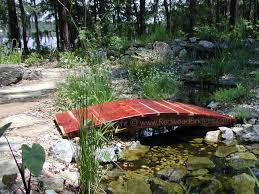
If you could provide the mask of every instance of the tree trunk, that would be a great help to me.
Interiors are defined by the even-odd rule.
[[[159,0],[154,0],[154,24],[158,23],[157,22],[158,10],[159,3]]]
[[[190,34],[193,34],[195,24],[196,10],[196,0],[189,0],[189,30]]]
[[[35,42],[36,40],[36,48],[39,52],[40,48],[40,42],[39,33],[38,18],[36,11],[34,10],[33,12],[35,25],[36,33]],[[36,9],[36,4],[35,0],[32,0],[33,9]]]
[[[9,35],[9,39],[10,39],[12,44],[11,46],[12,48],[19,47],[20,47],[19,30],[17,16],[16,11],[15,0],[7,0],[8,10],[8,17]]]
[[[65,50],[70,48],[70,38],[68,24],[66,7],[66,0],[60,0],[61,3],[58,4],[58,8],[59,22],[59,29],[61,41],[62,49]]]
[[[213,22],[213,9],[212,11],[213,7],[212,6],[213,4],[211,0],[207,0],[207,5],[208,9],[207,20],[209,26],[212,26]]]
[[[146,11],[145,4],[146,4],[145,0],[140,0],[140,6],[139,21],[140,26],[139,31],[139,35],[143,35],[145,32],[146,27],[145,24],[145,17]]]
[[[57,42],[57,49],[60,49],[60,40],[59,31],[58,12],[56,2],[53,2],[54,10],[55,25],[56,40]]]
[[[237,14],[237,0],[231,0],[230,5],[230,14],[229,25],[231,30],[235,27]]]
[[[253,22],[255,25],[258,19],[259,21],[259,1],[258,0],[254,0],[254,13]]]
[[[164,0],[165,13],[166,21],[166,26],[167,32],[171,33],[172,28],[171,21],[171,15],[169,9],[167,0]]]
[[[107,4],[107,0],[99,0],[99,9],[98,9],[100,20],[101,18],[102,32],[103,34],[107,33],[108,27],[108,23],[106,18],[107,18],[106,12]]]
[[[127,22],[130,22],[131,21],[132,9],[132,0],[126,0],[126,11],[125,9],[126,18]]]
[[[22,30],[22,36],[23,40],[24,52],[26,54],[28,53],[27,40],[27,26],[26,15],[23,4],[22,0],[19,0],[19,6],[21,13]]]
[[[217,26],[220,22],[220,0],[216,0],[216,24]]]
[[[136,4],[135,0],[133,0],[133,8],[135,13],[136,19],[136,30],[139,34],[140,28],[140,19],[139,15],[140,15],[137,8],[137,4]]]

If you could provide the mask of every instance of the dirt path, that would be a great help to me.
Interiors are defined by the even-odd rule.
[[[40,143],[44,147],[47,156],[43,171],[44,177],[55,177],[55,174],[59,174],[60,170],[65,168],[65,164],[62,163],[48,154],[51,147],[56,142],[63,139],[62,138],[53,121],[53,115],[56,111],[52,97],[53,92],[56,88],[58,83],[65,80],[66,75],[68,75],[67,70],[58,68],[49,68],[45,69],[41,69],[43,75],[43,79],[32,81],[22,81],[16,85],[0,88],[0,126],[9,122],[12,122],[12,126],[5,134],[8,138],[12,146],[15,153],[19,158],[21,151],[21,145],[24,144]],[[13,161],[5,139],[1,136],[0,141],[0,193],[9,193],[10,191],[1,182],[2,177],[5,173],[9,174],[13,172],[17,172],[17,169]]]

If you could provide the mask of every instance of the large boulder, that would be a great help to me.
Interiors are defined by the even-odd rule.
[[[172,51],[170,45],[164,42],[162,42],[156,41],[153,45],[153,49],[157,55],[157,56],[163,58],[168,57],[170,58],[171,56],[169,55],[172,55]]]
[[[245,173],[238,175],[233,177],[232,179],[232,183],[231,183],[233,190],[234,188],[235,194],[253,194],[256,192],[254,191],[255,185],[255,179],[251,176]]]
[[[11,64],[0,64],[0,86],[7,86],[11,84],[13,84],[18,82],[23,79],[24,70],[23,66],[19,65]]]
[[[222,138],[222,143],[223,143],[227,145],[229,145],[233,142],[234,138],[234,134],[232,130],[233,129],[231,129],[227,127],[219,127],[220,130],[222,134],[221,136]]]
[[[238,140],[242,142],[259,142],[259,125],[255,125],[247,124],[240,127],[234,127],[233,130],[236,134]]]

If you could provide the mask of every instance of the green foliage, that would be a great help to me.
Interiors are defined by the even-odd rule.
[[[142,80],[141,87],[141,96],[145,98],[160,99],[167,99],[176,95],[177,91],[178,93],[179,82],[176,81],[174,74],[165,72],[154,72]]]
[[[42,57],[39,53],[34,52],[30,54],[26,57],[26,58],[24,62],[26,64],[31,66],[32,65],[38,65],[42,63],[43,62],[43,58]]]
[[[195,35],[201,39],[211,41],[219,41],[222,37],[222,33],[220,32],[219,31],[216,27],[212,26],[204,25],[206,26],[200,26],[195,28]]]
[[[102,103],[107,101],[111,101],[113,99],[110,85],[110,81],[108,73],[102,70],[95,72],[91,72],[88,74],[81,75],[76,77],[77,76],[72,76],[68,78],[66,82],[59,85],[56,95],[56,102],[59,107],[64,110],[69,110],[75,107],[79,104],[83,106]]]
[[[126,38],[121,37],[114,35],[112,37],[111,35],[109,42],[110,42],[109,45],[111,48],[120,50],[121,49],[122,49],[128,46],[128,40],[127,42]]]
[[[27,145],[23,144],[22,147],[22,164],[24,168],[28,168],[29,171],[35,176],[39,176],[42,170],[44,162],[45,162],[45,152],[43,148],[40,144],[33,144],[31,148]]]
[[[78,163],[80,175],[80,189],[81,193],[100,193],[100,191],[98,187],[100,182],[101,176],[99,168],[99,163],[97,159],[96,158],[96,150],[102,146],[107,140],[105,136],[109,130],[113,127],[113,124],[111,123],[98,127],[87,127],[91,125],[90,121],[86,123],[88,124],[82,124],[80,130],[80,148],[81,148],[79,152]]]
[[[43,148],[40,144],[33,144],[31,149],[28,145],[23,144],[22,147],[22,163],[23,164],[19,165],[8,140],[7,137],[3,136],[5,137],[9,147],[18,169],[21,176],[24,187],[25,192],[21,191],[24,193],[29,194],[31,193],[31,173],[35,176],[39,176],[42,170],[44,162],[45,162],[45,152]],[[0,128],[0,138],[4,133],[11,125],[11,123],[9,123]],[[28,181],[26,182],[25,170],[26,168],[30,171],[30,175]]]
[[[71,68],[76,66],[83,62],[83,59],[79,57],[74,53],[76,52],[71,51],[67,51],[59,54],[62,56],[60,56],[59,61],[59,66],[65,68]]]
[[[240,111],[238,112],[233,116],[241,123],[245,123],[245,121],[246,121],[248,117],[248,113],[244,111]]]
[[[259,70],[257,70],[255,74],[255,78],[256,84],[259,84]]]
[[[0,64],[20,64],[22,59],[22,55],[20,51],[20,50],[17,49],[12,51],[13,50],[6,49],[8,48],[2,47],[0,44]]]
[[[225,89],[221,89],[217,91],[213,94],[212,99],[218,102],[225,103],[229,103],[240,102],[249,98],[250,97],[250,93],[248,88],[246,88],[242,85],[237,85],[237,87],[235,88]]]
[[[75,42],[76,42],[77,45],[83,47],[85,49],[96,49],[99,44],[100,44],[100,35],[99,28],[96,28],[95,31],[90,31],[84,28],[82,28],[79,30],[79,34],[78,37]]]
[[[242,39],[244,39],[250,37],[257,38],[258,34],[258,24],[256,25],[254,25],[250,22],[246,20],[243,19],[239,21],[233,30],[229,35],[229,40],[236,41]]]
[[[4,133],[11,125],[13,123],[9,123],[5,125],[0,128],[0,139],[1,137]]]

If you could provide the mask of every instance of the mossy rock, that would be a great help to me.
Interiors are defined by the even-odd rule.
[[[255,192],[255,179],[251,176],[245,173],[232,177],[231,185],[235,192],[235,194],[254,194]]]
[[[135,193],[142,194],[152,194],[152,192],[149,186],[145,181],[144,177],[141,176],[137,174],[132,174],[132,175],[121,178],[115,181],[112,181],[108,186],[107,192],[111,194],[137,194]]]
[[[188,170],[192,170],[205,169],[210,169],[215,167],[215,165],[209,158],[205,157],[191,157],[188,159],[187,168]]]
[[[211,181],[208,186],[201,190],[203,191],[199,192],[202,194],[216,194],[220,193],[220,192],[222,189],[222,184],[219,180],[215,179]]]
[[[127,148],[125,149],[120,153],[119,160],[124,161],[136,161],[140,159],[145,156],[145,154],[149,151],[150,147],[148,146],[143,145],[139,144],[136,147],[132,148]]]
[[[187,173],[187,169],[183,167],[179,167],[181,168],[171,168],[162,170],[156,173],[156,175],[157,177],[162,179],[167,180],[174,182],[178,182],[185,177]]]
[[[232,155],[228,158],[227,159],[227,165],[233,168],[234,169],[238,170],[250,167],[255,166],[255,161],[256,163],[257,159],[255,155],[249,152],[243,152],[239,153],[236,153]]]
[[[212,177],[209,175],[205,175],[207,176],[190,177],[189,176],[186,180],[186,184],[191,187],[194,188],[192,187],[196,187],[202,185],[206,183],[209,183],[210,182]]]
[[[200,170],[195,170],[189,173],[191,174],[188,175],[193,176],[203,176],[208,174],[210,172],[206,169],[198,169]]]
[[[259,149],[255,149],[251,151],[256,155],[259,156]]]
[[[238,148],[234,145],[232,146],[219,146],[216,151],[215,154],[215,156],[220,157],[225,157],[229,155],[238,151]]]
[[[221,175],[223,176],[216,177],[221,181],[223,188],[223,190],[232,191],[232,186],[231,185],[232,181],[232,177],[225,176]]]
[[[184,189],[180,184],[176,183],[170,183],[165,181],[158,178],[150,178],[148,181],[150,185],[150,187],[153,193],[166,194],[182,194],[184,193]]]

